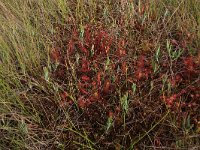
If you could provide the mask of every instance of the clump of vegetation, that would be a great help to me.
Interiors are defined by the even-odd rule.
[[[0,93],[1,99],[0,118],[0,133],[2,137],[0,141],[0,147],[4,149],[122,149],[198,149],[200,144],[199,136],[200,130],[200,100],[200,54],[199,50],[200,32],[200,2],[196,0],[168,1],[161,1],[149,0],[143,1],[137,0],[133,1],[125,0],[117,2],[112,0],[106,1],[63,1],[63,0],[47,2],[41,0],[32,2],[20,0],[16,2],[11,0],[3,1],[0,4],[1,24],[0,29],[2,33],[0,37]]]

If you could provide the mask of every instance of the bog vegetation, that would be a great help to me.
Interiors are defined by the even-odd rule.
[[[0,0],[0,114],[0,149],[62,149],[110,149],[122,150],[151,149],[200,149],[200,35],[200,0],[53,0],[49,1],[41,0]]]

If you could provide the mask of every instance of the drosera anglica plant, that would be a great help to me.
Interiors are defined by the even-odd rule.
[[[90,25],[85,26],[87,27],[81,29],[83,33],[81,37],[73,37],[69,42],[66,49],[70,55],[67,59],[64,56],[59,63],[64,66],[63,62],[67,63],[68,61],[75,64],[73,67],[77,82],[77,86],[75,88],[77,92],[75,100],[79,109],[73,106],[73,102],[65,106],[75,110],[71,112],[77,112],[76,116],[70,113],[69,114],[71,118],[79,118],[78,115],[82,118],[80,122],[84,122],[85,125],[91,126],[89,136],[101,146],[104,142],[101,136],[107,137],[114,136],[112,132],[113,130],[118,133],[129,130],[129,119],[134,116],[135,113],[133,108],[137,108],[137,102],[141,110],[143,105],[147,105],[153,111],[148,101],[138,101],[135,99],[144,95],[146,90],[150,92],[147,97],[161,97],[158,100],[158,108],[167,110],[169,114],[177,114],[179,115],[192,108],[197,109],[198,105],[196,100],[190,101],[185,100],[187,93],[192,92],[193,94],[195,87],[192,91],[189,87],[184,87],[184,84],[191,80],[195,81],[194,84],[198,81],[198,77],[197,73],[199,72],[197,64],[193,60],[193,56],[187,56],[187,50],[174,50],[169,40],[168,40],[165,48],[159,46],[152,60],[147,54],[139,54],[137,58],[130,61],[123,61],[127,56],[126,41],[121,38],[117,40],[104,29],[101,27],[93,27]],[[163,87],[161,93],[155,91],[155,86]],[[175,66],[181,65],[179,72],[176,72]],[[85,127],[80,124],[79,127],[84,129]],[[146,115],[146,110],[142,110],[145,112],[141,115]],[[78,55],[78,60],[73,59]],[[166,50],[166,53],[163,53],[162,49]],[[114,39],[119,43],[116,45]],[[94,131],[96,136],[93,138]],[[192,116],[196,116],[195,112]],[[151,119],[146,116],[146,119]],[[191,95],[198,95],[197,93]],[[80,32],[73,30],[77,33]],[[156,82],[159,85],[155,85]],[[153,103],[151,103],[153,108]]]
[[[131,1],[127,0],[117,1],[75,1],[53,0],[49,1],[4,0],[0,2],[0,82],[0,136],[0,149],[107,149],[199,149],[199,46],[200,36],[199,32],[200,4],[199,0],[183,0],[179,1],[159,0]]]

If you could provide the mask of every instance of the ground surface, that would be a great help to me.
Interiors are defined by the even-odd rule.
[[[41,0],[34,1],[30,0],[0,0],[0,126],[0,149],[53,149],[110,149],[122,150],[131,149],[200,149],[200,35],[200,0],[195,0],[118,0],[72,0],[53,0],[49,1]]]

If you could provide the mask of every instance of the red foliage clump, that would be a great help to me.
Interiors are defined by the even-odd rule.
[[[98,133],[103,133],[102,124],[105,125],[108,118],[112,118],[114,123],[116,123],[116,132],[120,133],[122,131],[120,127],[123,125],[124,117],[124,105],[129,105],[130,108],[126,115],[127,122],[131,120],[137,114],[137,118],[146,119],[152,119],[145,114],[152,113],[157,106],[160,109],[170,109],[173,113],[180,114],[189,110],[193,109],[195,110],[199,108],[199,93],[200,89],[196,86],[198,85],[199,71],[198,66],[193,56],[188,56],[185,54],[172,64],[171,65],[168,59],[161,59],[157,62],[160,70],[155,73],[153,70],[152,63],[152,57],[150,57],[146,54],[138,54],[137,59],[128,59],[129,57],[127,53],[127,40],[120,38],[119,40],[115,39],[113,35],[108,34],[107,30],[103,29],[102,27],[98,28],[86,26],[84,30],[84,34],[82,38],[78,38],[78,31],[74,30],[74,34],[65,47],[66,51],[61,52],[59,49],[54,49],[51,53],[52,63],[59,62],[59,65],[54,73],[54,77],[59,77],[60,83],[65,83],[72,70],[75,75],[70,81],[75,79],[76,86],[73,87],[75,94],[75,103],[71,100],[67,92],[62,92],[60,95],[61,99],[60,107],[64,108],[73,104],[79,107],[81,111],[81,122],[87,120],[90,125],[91,134],[98,130]],[[122,104],[123,96],[128,93],[129,102],[123,102],[126,104]],[[155,139],[156,146],[160,144],[159,139]],[[172,41],[173,45],[178,45],[177,41]],[[76,110],[76,107],[71,107],[70,109]],[[167,79],[164,83],[164,75]],[[73,63],[73,67],[69,66]],[[70,72],[68,75],[66,71]],[[157,117],[157,114],[153,116]]]

